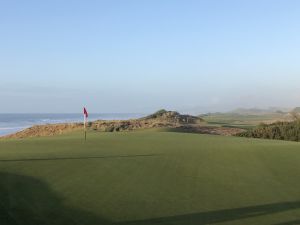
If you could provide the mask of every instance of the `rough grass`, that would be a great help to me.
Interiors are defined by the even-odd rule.
[[[123,133],[89,133],[86,144],[82,139],[82,133],[76,133],[55,137],[0,141],[0,225],[15,224],[28,225],[109,224],[139,225],[146,224],[170,224],[187,225],[216,224],[240,225],[253,224],[300,224],[300,143],[239,138],[168,132],[139,131]]]

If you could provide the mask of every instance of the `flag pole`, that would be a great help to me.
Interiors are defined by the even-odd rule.
[[[85,113],[83,114],[84,120],[84,138],[86,142],[86,117]]]
[[[84,123],[84,138],[86,142],[86,137],[87,139],[86,134],[86,124],[88,116],[88,113],[85,107],[83,109]]]
[[[84,130],[85,142],[86,140],[86,118],[84,114]]]

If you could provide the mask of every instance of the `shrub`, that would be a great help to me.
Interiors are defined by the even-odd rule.
[[[257,127],[251,130],[238,134],[237,135],[237,136],[248,137],[256,138],[275,139],[280,140],[299,141],[300,139],[300,120],[294,120],[296,121],[288,122],[277,122],[269,125],[263,124],[261,124]]]

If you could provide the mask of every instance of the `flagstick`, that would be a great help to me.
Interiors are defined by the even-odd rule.
[[[84,130],[85,142],[86,140],[86,117],[84,113]]]

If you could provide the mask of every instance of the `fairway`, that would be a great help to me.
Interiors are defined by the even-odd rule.
[[[0,140],[0,225],[64,225],[72,224],[88,225],[105,224],[133,225],[156,224],[196,225],[209,224],[245,225],[249,224],[276,225],[285,225],[300,224],[300,143],[292,142],[248,139],[244,138],[157,131],[140,131],[136,132],[104,133],[88,133],[88,140],[84,142],[81,132],[52,137],[17,140]]]

